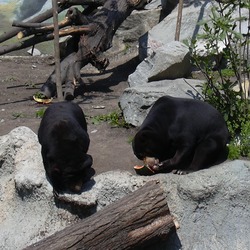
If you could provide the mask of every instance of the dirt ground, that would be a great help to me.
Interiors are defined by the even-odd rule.
[[[105,115],[114,111],[119,111],[118,102],[123,90],[128,87],[127,80],[128,75],[134,71],[138,63],[138,57],[131,55],[117,57],[112,59],[110,64],[104,73],[99,73],[96,69],[89,65],[82,69],[82,75],[83,79],[87,85],[87,91],[82,95],[77,97],[74,101],[80,105],[86,116],[88,124],[88,131],[91,142],[89,152],[93,157],[94,161],[93,167],[97,174],[111,170],[119,169],[126,170],[134,174],[133,166],[142,163],[134,156],[131,145],[131,139],[136,132],[136,128],[121,128],[113,127],[106,122],[101,122],[93,124],[93,117],[100,115]],[[47,107],[47,105],[36,103],[32,97],[40,88],[47,79],[54,69],[53,61],[53,57],[45,56],[47,57],[0,57],[0,136],[8,133],[17,126],[24,126],[28,127],[37,133],[41,119],[37,117],[37,113],[42,109]],[[99,106],[105,106],[101,110]],[[58,101],[54,98],[53,102]]]

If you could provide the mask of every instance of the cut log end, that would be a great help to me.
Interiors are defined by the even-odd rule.
[[[24,38],[24,35],[22,31],[20,31],[19,33],[18,31],[17,38],[20,39]]]

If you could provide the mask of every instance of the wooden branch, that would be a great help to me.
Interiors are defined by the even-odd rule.
[[[43,13],[29,20],[29,22],[35,23],[42,22],[52,17],[53,16],[53,12],[51,8]],[[0,36],[0,43],[5,41],[17,35],[17,33],[23,29],[24,28],[16,27],[15,27],[10,30],[11,31],[5,32]],[[60,7],[58,9],[58,13],[64,10],[64,8]]]
[[[179,0],[178,10],[177,21],[176,26],[175,41],[179,41],[180,35],[181,26],[182,18],[183,2],[183,0]]]
[[[104,4],[105,2],[105,0],[59,0],[58,3],[58,13],[59,13],[73,5],[87,5],[100,6]],[[53,12],[52,8],[38,15],[33,18],[28,20],[28,22],[33,23],[39,23],[44,21],[52,17],[53,16]],[[15,27],[10,30],[11,31],[5,32],[0,36],[0,43],[1,43],[17,35],[17,33],[23,30],[23,28],[19,27]]]
[[[19,32],[17,35],[18,39],[21,39],[28,36],[35,34],[39,34],[48,32],[54,30],[54,26],[53,24],[35,23],[28,23],[20,22],[16,22],[12,24],[16,24],[14,26],[24,27],[29,28]],[[72,24],[71,20],[66,17],[62,21],[58,23],[58,27],[61,28],[62,28]]]
[[[96,25],[86,25],[84,26],[76,26],[65,29],[59,30],[59,36],[61,37],[69,35],[74,35],[78,34],[79,35],[83,34],[87,34],[93,31],[95,26]]]
[[[54,24],[50,23],[35,23],[27,22],[17,21],[13,21],[12,26],[14,27],[29,28],[41,28],[46,26],[50,26]]]
[[[56,233],[41,241],[26,248],[26,250],[38,250],[84,249],[110,249],[115,250],[132,249],[136,249],[150,245],[161,240],[166,240],[169,235],[175,231],[175,226],[166,201],[166,195],[159,182],[155,181],[151,181],[141,188],[118,201],[110,205],[91,216]]]
[[[105,0],[60,0],[58,4],[60,6],[66,6],[70,7],[68,6],[79,5],[93,5],[91,4],[95,5],[98,4],[100,6],[104,4],[105,2]]]
[[[63,101],[63,96],[61,78],[60,59],[59,37],[59,32],[58,15],[58,11],[57,13],[58,5],[57,0],[52,0],[53,16],[54,42],[54,49],[55,67],[56,78],[57,96],[59,101]]]
[[[9,45],[3,46],[0,47],[0,55],[2,55],[8,53],[12,51],[23,49],[43,42],[53,40],[54,38],[54,34],[52,33],[51,33],[43,35],[35,36],[24,41]],[[93,30],[93,26],[91,25],[87,25],[89,26],[79,27],[77,26],[62,30],[59,31],[59,37],[67,36],[70,35],[83,34],[87,34]]]

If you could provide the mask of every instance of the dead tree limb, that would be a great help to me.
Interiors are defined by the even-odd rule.
[[[104,4],[105,0],[59,0],[58,9],[58,14],[66,9],[67,9],[73,5],[83,5],[96,6],[94,7],[100,6]],[[50,18],[52,18],[53,14],[53,12],[52,8],[48,10],[31,19],[28,20],[28,22],[33,23],[40,23]],[[5,32],[0,36],[0,43],[1,43],[17,35],[17,33],[23,30],[23,28],[21,27],[15,27],[10,30],[11,31]]]
[[[53,25],[52,23],[35,23],[27,22],[17,21],[13,21],[12,26],[14,27],[29,28],[42,28],[46,26],[46,27],[50,26],[54,26]]]
[[[58,1],[59,3],[59,5],[63,6],[67,6],[70,7],[68,6],[79,5],[87,5],[96,4],[96,3],[101,6],[102,5],[105,3],[105,0],[62,0]]]
[[[68,227],[41,241],[26,248],[25,250],[41,250],[45,249],[49,250],[76,249],[87,249],[91,250],[108,249],[116,250],[131,249],[141,249],[154,243],[162,240],[166,240],[171,233],[175,231],[175,226],[166,201],[166,196],[159,182],[155,181],[151,181],[139,189],[91,216]]]
[[[49,33],[49,34],[35,36],[28,39],[14,44],[3,46],[0,47],[0,55],[2,55],[8,53],[12,51],[23,49],[29,47],[43,42],[52,40],[54,39],[54,35],[53,33]],[[71,35],[81,34],[86,33],[86,34],[92,31],[91,26],[80,27],[76,26],[77,27],[73,27],[65,29],[59,31],[59,36],[61,37]]]
[[[42,22],[52,17],[53,16],[53,12],[51,8],[43,13],[29,20],[29,22],[35,23]],[[1,43],[17,35],[17,33],[24,29],[19,27],[15,27],[10,30],[11,31],[5,32],[0,36],[0,43]],[[58,12],[60,12],[64,10],[64,8],[60,7],[58,8]]]
[[[61,79],[60,64],[60,57],[59,38],[59,34],[58,15],[58,11],[57,13],[58,5],[57,0],[52,0],[53,16],[54,32],[54,52],[55,64],[56,78],[57,96],[59,101],[63,101],[63,96]]]
[[[179,0],[178,10],[177,21],[176,26],[175,41],[179,41],[180,35],[181,26],[182,18],[183,2],[183,0]]]
[[[96,10],[87,16],[85,15],[86,11],[81,12],[76,8],[71,7],[68,11],[66,17],[68,17],[74,27],[60,29],[59,36],[73,35],[65,48],[64,56],[61,61],[61,72],[68,72],[66,73],[62,73],[62,82],[66,87],[68,95],[64,98],[71,101],[74,97],[75,84],[83,85],[81,77],[80,71],[86,64],[90,63],[98,69],[103,70],[108,66],[108,59],[102,57],[102,53],[107,50],[112,46],[112,40],[116,31],[121,24],[131,13],[135,9],[141,9],[144,5],[148,3],[148,0],[106,0],[101,8]],[[0,47],[0,55],[2,55],[12,51],[22,49],[45,41],[52,40],[54,36],[52,32],[50,33],[40,34],[15,44]],[[56,89],[55,85],[56,79],[54,70],[41,89],[42,93],[49,98],[56,95]],[[61,0],[61,10],[62,9],[74,2],[69,0]],[[95,0],[78,1],[82,4],[91,3],[95,6]],[[104,0],[101,0],[97,2],[98,6]]]
[[[54,30],[54,26],[53,24],[43,23],[37,23],[19,22],[13,22],[13,26],[22,27],[22,28],[26,28],[25,30],[18,32],[17,37],[18,39],[22,39],[25,37],[35,34],[47,33]],[[71,25],[71,20],[67,18],[65,18],[65,19],[58,23],[58,27],[61,28]]]
[[[123,21],[129,16],[134,9],[140,8],[146,4],[147,0],[107,0],[103,6],[93,15],[88,17],[88,22],[89,22],[96,27],[93,32],[85,33],[79,37],[74,37],[75,41],[77,44],[77,50],[74,51],[74,56],[71,52],[69,57],[64,57],[61,65],[62,71],[67,71],[66,75],[62,77],[62,81],[66,86],[68,95],[64,98],[70,100],[74,98],[75,83],[82,83],[80,71],[86,64],[90,63],[100,70],[104,70],[107,65],[108,59],[102,58],[102,53],[111,47],[114,34]],[[42,87],[41,91],[45,96],[50,97],[56,95],[55,88],[55,73],[54,71]],[[80,16],[75,19],[82,20],[81,13]]]

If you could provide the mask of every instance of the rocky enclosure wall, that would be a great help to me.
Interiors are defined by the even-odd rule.
[[[248,249],[250,244],[249,234],[250,202],[249,192],[250,188],[250,161],[230,161],[206,170],[199,171],[188,175],[180,176],[172,174],[160,174],[148,177],[137,176],[123,171],[111,171],[96,176],[87,184],[83,193],[79,195],[64,195],[64,199],[68,200],[68,204],[55,202],[52,193],[52,188],[45,176],[40,153],[40,148],[36,134],[26,127],[18,127],[6,135],[0,137],[0,249],[21,249],[55,232],[64,228],[68,225],[97,211],[144,185],[148,180],[158,179],[164,186],[170,211],[180,224],[180,228],[167,242],[159,243],[154,249],[238,249]]]

